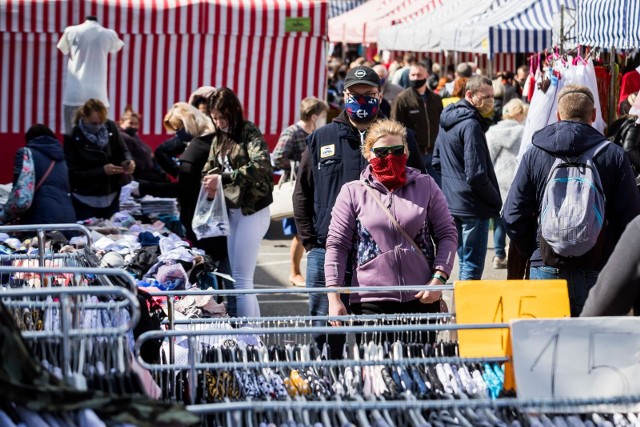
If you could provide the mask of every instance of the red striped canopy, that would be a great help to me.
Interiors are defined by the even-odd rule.
[[[273,140],[284,128],[298,120],[299,102],[308,95],[325,99],[326,88],[325,39],[327,28],[328,3],[323,0],[0,0],[0,31],[2,35],[0,46],[0,137],[3,142],[0,181],[9,181],[14,149],[24,144],[22,135],[31,124],[38,122],[46,124],[58,133],[62,130],[62,84],[66,70],[66,58],[55,47],[66,26],[82,23],[88,15],[95,15],[101,24],[116,31],[125,44],[120,52],[109,57],[109,87],[110,118],[117,120],[128,103],[142,115],[141,133],[143,140],[154,146],[166,138],[162,122],[164,114],[174,102],[187,100],[191,92],[201,85],[226,86],[235,90],[244,106],[246,118],[256,123],[269,140]],[[285,25],[287,18],[309,18],[309,32],[290,32]]]

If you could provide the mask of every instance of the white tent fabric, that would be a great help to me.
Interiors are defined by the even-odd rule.
[[[613,47],[624,49],[640,47],[640,0],[581,0],[578,4],[577,14],[578,36],[578,43],[587,46]]]
[[[491,28],[489,34],[490,55],[499,52],[536,52],[552,46],[552,32],[554,16],[559,13],[563,5],[571,9],[575,9],[575,0],[537,0],[528,5],[522,12]]]
[[[329,20],[329,41],[334,42],[361,43],[368,44],[378,42],[379,30],[399,22],[406,22],[429,13],[439,7],[443,0],[371,0],[365,4],[335,18]]]
[[[505,0],[478,0],[470,4],[469,0],[446,0],[432,13],[422,18],[406,24],[396,25],[381,29],[378,38],[378,45],[380,49],[389,50],[399,50],[419,52],[436,52],[442,50],[442,30],[454,22],[467,21],[473,17],[481,14],[492,6],[495,1],[501,3]]]

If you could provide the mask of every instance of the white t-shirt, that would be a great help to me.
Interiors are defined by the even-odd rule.
[[[107,86],[108,54],[117,52],[123,47],[124,43],[113,30],[105,28],[97,22],[88,20],[79,25],[67,27],[57,45],[58,49],[64,54],[69,56],[66,79],[63,94],[63,104],[74,106],[81,105],[91,98],[95,98],[100,100],[109,108]]]

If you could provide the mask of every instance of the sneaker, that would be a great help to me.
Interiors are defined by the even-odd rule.
[[[499,257],[495,256],[493,259],[493,268],[496,269],[503,269],[507,268],[507,261],[506,257]]]

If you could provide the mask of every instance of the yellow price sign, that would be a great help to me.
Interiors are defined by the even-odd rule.
[[[457,324],[468,324],[507,323],[513,319],[557,318],[570,316],[570,309],[567,284],[565,280],[492,280],[488,281],[455,281],[454,294]],[[511,354],[509,329],[490,329],[488,330],[459,330],[458,335],[459,349],[461,357],[497,357]]]

